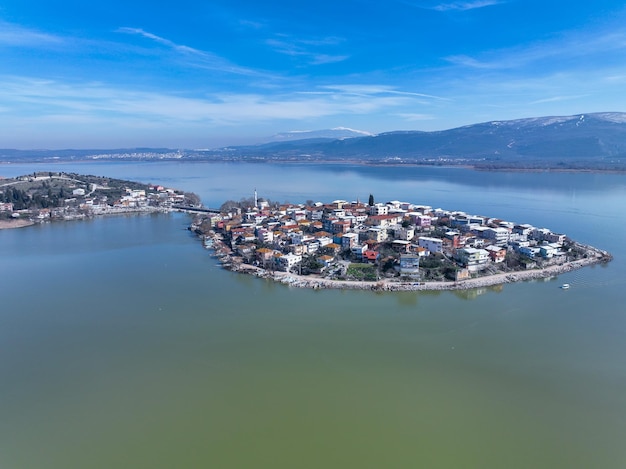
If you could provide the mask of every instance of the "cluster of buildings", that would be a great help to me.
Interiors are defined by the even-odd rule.
[[[167,209],[177,204],[184,204],[186,200],[185,194],[166,187],[156,185],[146,186],[146,189],[136,189],[124,188],[120,197],[110,195],[111,188],[91,183],[70,189],[71,196],[61,200],[59,206],[42,208],[35,206],[15,211],[15,203],[0,203],[0,213],[9,214],[14,218],[24,217],[39,221],[50,219],[68,219],[83,218],[88,216],[160,209]],[[47,197],[44,193],[41,197]]]
[[[432,254],[454,261],[466,276],[490,266],[504,262],[509,252],[517,252],[525,261],[525,266],[532,267],[538,259],[551,260],[565,259],[564,243],[566,236],[525,224],[521,225],[502,220],[397,201],[369,204],[339,200],[326,204],[318,202],[310,205],[288,204],[272,207],[265,201],[255,197],[254,205],[247,208],[234,208],[226,212],[210,215],[204,219],[214,231],[220,233],[229,241],[233,254],[262,267],[289,271],[302,265],[303,260],[313,258],[321,271],[341,259],[367,263],[376,263],[393,258],[395,270],[402,276],[419,277],[421,259]]]

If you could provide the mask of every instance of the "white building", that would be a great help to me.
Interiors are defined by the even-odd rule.
[[[478,270],[482,267],[488,262],[489,258],[489,252],[484,249],[466,248],[456,250],[456,258],[463,266],[467,267],[469,271],[474,271]]]
[[[402,276],[419,277],[419,256],[412,254],[404,254],[400,256],[400,260],[399,271]]]
[[[426,249],[432,253],[438,253],[443,251],[443,240],[438,238],[424,237],[418,237],[418,246]]]
[[[370,206],[370,215],[387,215],[388,213],[388,206],[379,203],[372,206]]]
[[[497,228],[489,228],[483,232],[482,236],[486,239],[490,240],[493,245],[500,246],[506,246],[509,240],[510,235],[510,231],[505,228],[499,227]]]
[[[408,227],[406,228],[402,227],[398,227],[394,232],[396,240],[397,239],[402,240],[409,241],[413,239],[415,235],[415,231],[414,228]]]
[[[290,253],[277,257],[277,262],[279,270],[288,271],[296,265],[302,261],[302,256]]]

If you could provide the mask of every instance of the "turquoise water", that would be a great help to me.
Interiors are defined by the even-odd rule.
[[[0,260],[2,268],[0,322],[0,467],[9,469],[38,468],[305,467],[462,467],[621,468],[626,466],[626,336],[624,246],[626,177],[617,175],[484,173],[444,168],[391,168],[155,163],[63,165],[64,170],[158,182],[198,193],[208,206],[249,195],[255,186],[263,197],[292,201],[366,198],[372,192],[378,200],[397,199],[485,214],[547,227],[613,252],[614,262],[565,274],[554,280],[523,283],[472,292],[386,293],[299,290],[222,270],[186,229],[186,215],[116,217],[0,231]],[[40,165],[0,166],[0,175],[16,175],[50,167]],[[567,292],[557,288],[564,281],[573,285]]]

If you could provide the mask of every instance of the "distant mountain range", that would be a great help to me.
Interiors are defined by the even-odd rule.
[[[537,168],[626,170],[626,113],[613,112],[486,122],[442,131],[398,131],[373,135],[345,128],[314,131],[289,132],[276,135],[271,142],[258,145],[235,146],[209,150],[185,150],[153,149],[32,151],[0,150],[0,161],[65,159],[165,159],[235,161],[286,161],[299,162],[310,161],[357,162],[371,164],[415,164],[466,165],[487,169]]]
[[[268,140],[271,142],[280,142],[313,139],[341,139],[367,136],[371,136],[375,135],[365,131],[356,130],[344,127],[337,127],[337,128],[307,131],[292,131],[280,133],[273,136]]]
[[[400,131],[343,139],[309,139],[290,142],[276,142],[252,146],[231,147],[211,151],[215,154],[228,154],[232,157],[280,160],[344,160],[376,163],[463,164],[486,167],[579,167],[586,166],[610,168],[624,168],[626,164],[626,113],[594,113],[570,116],[546,117],[480,123],[448,130],[428,132],[418,131]]]

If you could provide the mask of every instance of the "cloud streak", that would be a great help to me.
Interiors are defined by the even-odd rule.
[[[18,25],[6,22],[0,20],[0,45],[11,46],[27,46],[31,47],[36,46],[43,46],[58,45],[63,43],[64,39],[58,36],[45,33],[35,30],[22,27]]]
[[[548,61],[555,59],[554,63],[562,67],[567,59],[595,58],[610,53],[614,54],[622,52],[626,54],[626,29],[621,27],[617,29],[605,29],[597,31],[585,32],[578,31],[566,33],[552,40],[532,43],[524,46],[488,51],[477,57],[465,55],[456,55],[445,57],[445,60],[452,64],[469,68],[489,70],[522,68],[536,63]],[[579,60],[572,65],[585,64]]]
[[[175,43],[175,42],[144,30],[140,28],[120,27],[117,32],[133,35],[137,35],[150,40],[176,53],[181,57],[187,60],[188,65],[195,67],[232,74],[248,76],[253,76],[271,78],[278,78],[268,73],[244,67],[239,66],[215,54],[188,46]]]
[[[477,1],[461,2],[456,2],[441,4],[432,7],[433,10],[442,12],[449,11],[465,11],[484,8],[504,3],[504,2],[496,0],[475,0]]]
[[[385,93],[374,93],[375,88],[362,88],[370,91],[366,94],[345,91],[354,88],[330,87],[325,91],[314,93],[301,93],[279,94],[271,96],[249,93],[218,93],[203,99],[172,93],[167,94],[115,88],[98,83],[62,83],[49,80],[20,77],[0,77],[0,100],[9,108],[24,109],[23,114],[28,115],[32,109],[37,109],[35,120],[49,116],[66,116],[66,119],[103,116],[105,120],[131,117],[144,119],[148,122],[199,122],[244,125],[248,122],[258,122],[276,119],[287,120],[298,120],[340,115],[361,115],[376,112],[388,112],[411,103],[417,97],[413,94],[397,93],[385,89]]]
[[[339,91],[349,94],[365,97],[380,95],[396,95],[409,97],[422,98],[433,100],[449,101],[451,99],[429,94],[406,91],[399,90],[391,86],[383,85],[360,85],[341,84],[337,85],[327,85],[321,88],[330,90]]]
[[[279,36],[279,39],[274,38],[266,40],[266,44],[272,48],[275,52],[293,57],[299,57],[304,59],[310,65],[320,65],[341,62],[348,59],[350,55],[332,54],[324,53],[312,50],[311,48],[334,46],[343,41],[339,38],[333,37],[318,39],[295,39],[284,36]]]

